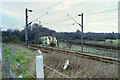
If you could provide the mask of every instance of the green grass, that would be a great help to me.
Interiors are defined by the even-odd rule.
[[[21,47],[17,45],[10,45],[4,44],[3,47],[3,53],[2,53],[5,59],[8,59],[9,63],[9,65],[12,65],[12,47],[14,51],[14,59],[25,68],[26,68],[26,65],[30,63],[32,60],[32,59],[28,57],[34,57],[35,55],[36,54],[32,55],[34,54],[29,54],[32,52],[28,49],[23,47]],[[20,72],[19,73],[19,75],[15,73],[16,78],[18,78],[18,76],[23,75],[23,78],[29,78],[30,76],[30,74],[29,74],[24,70],[20,67],[16,68],[15,66],[16,71]],[[14,61],[15,65],[17,65],[16,61],[15,63]],[[12,67],[10,66],[11,71],[12,69]]]
[[[120,39],[114,39],[116,40],[111,39],[107,39],[104,41],[94,41],[84,40],[84,43],[93,44],[103,45],[110,46],[118,46],[119,42],[120,44]],[[81,42],[81,40],[70,40],[68,41],[75,42]],[[111,42],[112,42],[112,43],[111,44]]]
[[[120,43],[120,39],[113,40],[109,39],[106,39],[105,42],[111,42],[111,40],[113,44],[117,44]]]
[[[83,52],[87,54],[90,54],[104,56],[109,57],[118,58],[118,52],[119,51],[110,49],[106,50],[106,49],[91,47],[89,46],[85,46],[83,47],[84,51]],[[70,44],[68,43],[63,42],[59,42],[59,46],[53,47],[55,48],[64,49],[78,52],[82,52],[81,47],[81,45],[76,45],[72,44],[72,46]],[[109,42],[99,41],[88,41],[86,42],[96,44],[107,45],[111,45],[109,44],[107,43]],[[114,43],[116,42],[117,43],[118,40],[114,40],[113,39]],[[43,46],[52,47],[51,46],[47,45],[46,45]],[[112,44],[112,45],[116,45],[117,44]],[[71,46],[71,48],[69,48],[70,46]],[[75,40],[78,41],[80,40]],[[42,46],[44,45],[40,45]]]
[[[108,50],[97,48],[85,46],[82,48],[84,49],[84,53],[89,54],[97,55],[109,57],[117,58],[118,56],[118,51],[116,50]],[[65,49],[70,49],[68,50],[74,51],[81,52],[81,46],[79,45],[80,46],[76,45],[72,45],[72,46],[73,47],[69,48],[69,44],[63,43],[59,43],[59,47],[55,47],[58,48]]]

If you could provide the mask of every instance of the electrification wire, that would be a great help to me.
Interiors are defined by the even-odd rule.
[[[78,4],[71,7],[74,7],[79,6],[80,4],[81,3]],[[61,2],[57,4],[56,3],[55,6],[62,3],[63,2]],[[89,2],[85,2],[81,4],[82,5],[87,3]],[[49,8],[52,8],[50,7],[46,8],[45,10]],[[66,21],[69,20],[71,19],[66,19]],[[52,6],[53,8],[54,6],[54,5]],[[60,22],[62,22],[61,20]],[[44,10],[43,9],[43,11],[44,11]],[[52,11],[52,13],[53,13],[53,12]],[[76,18],[76,17],[75,16],[75,18]],[[37,22],[37,19],[36,20]]]
[[[106,10],[95,12],[93,12],[85,15],[91,15],[89,16],[96,14],[100,13],[98,14],[109,12],[119,10],[117,7],[117,9],[115,8],[113,9]]]
[[[100,13],[107,12],[112,10],[103,11]],[[77,6],[77,5],[74,5],[73,7]],[[79,6],[79,5],[78,5]],[[116,10],[116,9],[115,10]],[[96,13],[96,12],[95,12]],[[99,13],[99,12],[98,13]],[[91,13],[92,14],[92,13]]]
[[[87,12],[91,11],[89,12],[94,11],[96,10],[93,10],[88,10]],[[79,3],[78,6],[83,5]],[[74,7],[75,6],[76,8],[77,5],[72,6]],[[102,9],[100,8],[98,9],[97,10]],[[87,3],[86,1],[85,5]],[[68,9],[69,9],[69,8],[68,7]],[[70,9],[71,9],[71,8],[70,7]]]
[[[67,14],[71,19],[75,21],[78,25],[83,26],[79,23],[73,18],[69,15]]]
[[[111,11],[117,10],[119,9],[112,9],[110,10],[106,10],[98,12],[93,12],[96,13],[103,13]],[[54,4],[53,6],[49,7],[45,9],[46,10],[55,6]],[[86,14],[89,15],[94,13],[89,13],[91,14]],[[60,3],[56,4],[57,5],[62,3]],[[66,21],[68,20],[64,20],[62,21]],[[44,11],[44,10],[40,10],[43,11]],[[61,20],[60,22],[62,22]],[[70,19],[69,18],[69,20],[70,20]]]
[[[60,3],[55,4],[44,9],[35,13],[30,16],[31,17],[36,14],[38,13],[49,9],[62,3],[63,2],[58,2]],[[18,22],[17,21],[17,23],[18,23]]]
[[[80,5],[82,5],[88,3],[86,2],[85,2]],[[71,6],[74,7],[79,6],[77,5],[73,5],[75,6]],[[60,4],[59,2],[58,4]],[[66,20],[68,20],[67,18]],[[53,12],[52,11],[52,13],[53,13]]]
[[[35,13],[31,15],[31,17],[36,14],[40,12],[42,12],[49,9],[58,5],[62,3],[63,2],[59,2],[59,3],[53,5],[46,8]]]
[[[32,22],[39,21],[37,20],[43,17],[49,13],[47,12],[45,13],[41,16],[30,22]]]
[[[113,20],[113,18],[108,18],[104,19],[100,19],[89,21],[85,22],[87,23],[92,22],[99,22],[104,21]],[[114,18],[115,19],[118,17]]]
[[[105,13],[105,12],[114,11],[114,10],[119,10],[115,8],[115,9],[110,9],[110,10],[103,10],[104,11],[94,12],[94,13]],[[71,20],[71,19],[66,19],[66,20],[60,21],[60,22],[64,22],[64,21]],[[93,13],[91,13],[87,15],[93,14]],[[74,18],[78,18],[78,17],[74,17]],[[58,23],[59,23],[59,22]]]
[[[93,9],[92,10],[90,9],[84,12],[89,12],[96,11],[94,13],[97,11]],[[106,9],[108,8],[99,8],[96,10]],[[117,4],[113,5],[112,3],[112,7],[116,5]],[[110,6],[111,6],[111,5],[110,4]],[[109,7],[109,6],[108,5],[108,7]],[[73,9],[74,9],[74,8],[73,7]]]
[[[116,9],[112,9],[110,10],[106,10],[98,12],[97,13],[110,12],[108,11],[118,10]],[[63,22],[69,20],[71,19],[66,19],[68,20],[63,20]],[[78,18],[77,16],[76,18]],[[60,22],[62,22],[61,20]],[[95,13],[96,13],[96,12],[95,11]],[[75,20],[75,22],[76,22],[76,21]],[[59,23],[59,22],[58,21],[58,23]]]

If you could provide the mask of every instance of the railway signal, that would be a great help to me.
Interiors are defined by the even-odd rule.
[[[67,17],[68,16],[73,20],[80,26],[81,26],[81,49],[83,54],[83,14],[84,13],[80,14],[77,16],[81,16],[81,24],[79,23],[69,15],[67,13]],[[74,26],[74,23],[73,24]]]

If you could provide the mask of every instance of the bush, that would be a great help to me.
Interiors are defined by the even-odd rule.
[[[39,41],[38,44],[42,44],[42,41]]]
[[[11,43],[9,42],[14,43],[21,43],[21,41],[19,37],[15,36],[9,36],[7,37],[3,37],[2,42],[7,43]]]
[[[52,43],[51,41],[50,46],[55,47],[56,45],[53,41]]]

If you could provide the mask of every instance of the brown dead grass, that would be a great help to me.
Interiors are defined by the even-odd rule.
[[[65,53],[52,52],[48,53],[43,53],[44,60],[44,64],[46,64],[46,65],[51,67],[56,70],[71,78],[118,78],[118,66],[116,64],[112,64],[100,62],[93,60],[82,58],[81,56]],[[35,76],[36,76],[35,56],[37,56],[38,55],[36,51],[28,49],[31,51],[28,53],[27,53],[29,57],[29,58],[26,59],[31,59],[31,62],[27,64],[26,64],[25,68]],[[44,66],[44,70],[45,78],[66,78],[53,71],[45,67]],[[66,70],[64,70],[62,69],[66,59],[70,60],[70,64]],[[24,48],[24,46],[19,46],[22,51],[22,48]]]
[[[118,68],[118,66],[114,64],[112,64],[100,62],[93,60],[82,58],[79,56],[77,56],[72,54],[62,53],[58,53],[55,52],[51,53],[44,53],[44,64],[45,64],[53,68],[66,75],[72,78],[117,78],[118,74],[117,70],[118,72],[117,66]],[[48,69],[45,68],[45,75],[51,74],[49,76],[51,75],[51,77],[47,77],[46,75],[46,78],[60,78],[62,77],[58,75],[60,74],[54,74],[54,76],[52,76],[51,72],[47,71]],[[66,70],[64,70],[62,69],[65,62],[65,60],[68,60],[66,59],[70,60],[70,64]]]
[[[44,65],[45,63],[48,67],[49,66],[54,69],[64,74],[65,75],[70,77],[71,78],[117,78],[118,76],[118,66],[116,64],[112,64],[100,62],[93,60],[82,58],[79,56],[71,54],[63,53],[49,52],[51,53],[43,53],[44,61]],[[45,78],[66,78],[53,71],[45,67],[44,66],[44,70]],[[32,74],[34,74],[34,76],[36,76],[35,65],[35,56],[33,60],[34,61],[32,61],[28,64],[28,68],[29,67]],[[70,60],[70,64],[66,70],[64,70],[62,69],[65,62],[65,60],[68,60],[66,59]]]

